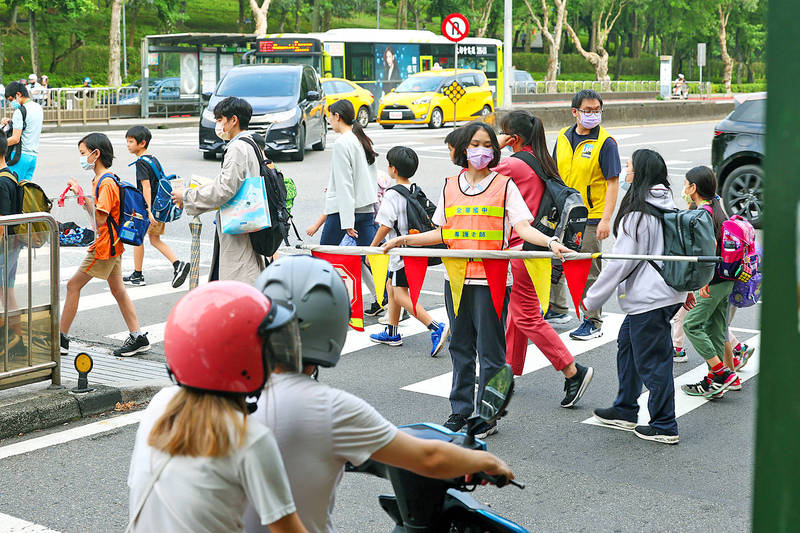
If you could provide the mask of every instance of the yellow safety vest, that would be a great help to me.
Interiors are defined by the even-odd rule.
[[[573,150],[569,139],[566,134],[574,125],[561,130],[556,141],[556,154],[559,173],[566,185],[579,191],[588,210],[588,219],[598,219],[602,217],[605,205],[607,186],[599,161],[600,151],[606,139],[611,138],[607,131],[600,125],[597,139],[588,139],[581,142]]]

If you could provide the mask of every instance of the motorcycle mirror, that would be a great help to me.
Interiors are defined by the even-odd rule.
[[[510,365],[506,364],[493,376],[490,378],[485,387],[479,403],[478,415],[483,422],[490,424],[505,414],[505,410],[510,401],[513,393],[514,381],[513,373]]]

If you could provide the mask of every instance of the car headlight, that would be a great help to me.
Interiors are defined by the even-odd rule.
[[[211,122],[215,122],[216,120],[213,111],[209,110],[209,108],[206,108],[202,113],[202,117],[203,119]]]
[[[252,123],[274,123],[285,122],[290,120],[294,118],[296,113],[296,109],[292,109],[284,111],[275,113],[269,113],[259,116],[253,117]]]
[[[411,103],[414,105],[422,105],[429,104],[431,101],[431,96],[426,96],[415,100]]]

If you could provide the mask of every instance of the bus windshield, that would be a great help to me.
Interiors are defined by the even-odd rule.
[[[436,91],[446,78],[443,76],[413,76],[408,78],[398,85],[395,91],[399,93],[422,92],[429,92]]]
[[[299,85],[299,71],[265,72],[255,72],[248,68],[233,72],[229,72],[220,85],[216,95],[223,97],[231,96],[240,97],[287,97],[296,95]]]

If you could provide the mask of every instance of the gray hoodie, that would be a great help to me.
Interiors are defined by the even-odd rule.
[[[656,269],[645,261],[609,260],[604,264],[602,272],[587,293],[584,302],[587,309],[599,309],[610,297],[616,288],[620,307],[626,314],[639,314],[685,301],[687,293],[677,291],[668,286]],[[663,233],[660,220],[654,216],[637,212],[631,212],[624,217],[620,224],[612,252],[618,254],[642,254],[661,255],[664,250]],[[663,186],[658,186],[650,189],[647,200],[648,204],[665,209],[674,209],[675,205],[669,189]],[[635,231],[640,217],[644,218]],[[632,236],[636,231],[636,239]]]

